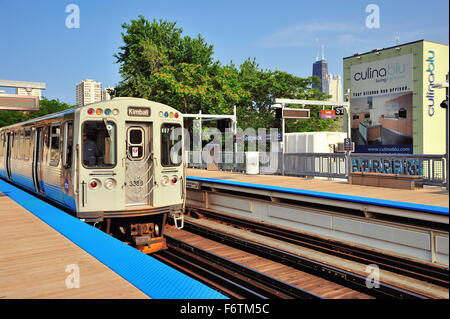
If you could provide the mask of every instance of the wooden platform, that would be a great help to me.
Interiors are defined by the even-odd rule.
[[[37,298],[90,298],[95,299],[118,298],[149,298],[148,296],[55,230],[8,197],[0,193],[0,298],[12,299]],[[80,272],[80,288],[74,288],[70,289],[66,287],[66,280],[70,273],[66,271],[66,267],[71,264],[78,265]]]
[[[271,175],[251,175],[222,171],[212,171],[196,169],[187,169],[187,175],[192,176],[208,178],[224,179],[232,181],[260,184],[301,189],[307,190],[324,192],[365,197],[429,205],[449,207],[449,198],[448,191],[439,187],[428,187],[412,190],[386,188],[369,186],[354,185],[341,181],[333,181],[314,179],[307,179],[298,177]]]

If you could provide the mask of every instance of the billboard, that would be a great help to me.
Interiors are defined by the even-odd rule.
[[[379,59],[365,63],[350,65],[350,78],[351,96],[350,100],[351,110],[351,129],[352,139],[355,144],[355,151],[363,153],[413,153],[413,132],[412,128],[413,100],[413,54],[408,54],[389,58]]]

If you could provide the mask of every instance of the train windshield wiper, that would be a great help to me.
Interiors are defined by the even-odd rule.
[[[105,129],[107,133],[109,138],[111,139],[111,136],[109,132],[107,124],[107,121],[104,117],[102,120],[105,127]]]

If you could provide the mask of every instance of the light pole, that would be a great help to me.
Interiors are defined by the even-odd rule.
[[[283,116],[283,110],[285,106],[284,102],[283,104],[275,104],[271,105],[271,108],[276,109],[281,109],[281,118],[282,122],[281,126],[282,131],[281,133],[282,143],[280,143],[280,145],[282,149],[282,153],[281,160],[282,164],[281,171],[282,175],[284,175],[284,169],[285,167],[284,162],[285,142],[285,119]]]
[[[441,102],[440,106],[445,109],[446,125],[446,131],[445,129],[446,135],[446,152],[445,156],[446,160],[446,172],[445,170],[446,176],[445,174],[446,180],[446,189],[449,190],[449,137],[449,120],[448,99],[448,90],[449,92],[448,79],[449,75],[447,72],[446,79],[446,83],[438,83],[434,85],[433,84],[433,88],[444,88],[446,89],[446,93],[445,100]]]
[[[346,115],[347,121],[347,138],[350,139],[350,145],[352,145],[351,138],[351,125],[350,104],[350,89],[347,89],[346,93],[344,94],[345,96],[345,102],[347,102],[343,105]],[[345,151],[346,159],[346,172],[347,180],[350,181],[351,161],[351,151],[347,150]]]

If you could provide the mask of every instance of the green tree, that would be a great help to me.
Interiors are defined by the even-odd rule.
[[[15,111],[4,110],[0,111],[0,127],[8,126],[17,123],[24,121],[27,119],[27,115],[20,111]]]
[[[275,98],[307,99],[308,100],[326,100],[329,96],[312,87],[320,82],[319,78],[315,77],[302,78],[293,75],[286,72],[265,70],[261,69],[255,59],[248,59],[239,67],[240,80],[243,86],[250,94],[246,100],[242,100],[238,107],[239,125],[244,129],[248,127],[259,128],[279,127],[280,123],[275,117],[275,112],[271,107],[275,102]],[[286,122],[288,132],[335,130],[335,121],[320,119],[319,114],[319,108],[314,106],[309,108],[311,109],[311,118],[307,120],[290,120]],[[291,107],[298,107],[293,104]]]
[[[71,108],[76,107],[63,102],[62,102],[57,99],[53,99],[49,100],[44,97],[40,102],[40,107],[38,111],[34,111],[30,112],[27,116],[27,119],[30,119],[40,117],[45,115],[54,113],[70,109]]]
[[[66,110],[75,107],[65,103],[64,103],[56,99],[49,100],[44,97],[40,102],[40,107],[38,111],[25,112],[23,111],[0,111],[0,127],[7,126],[34,118]]]
[[[248,59],[238,67],[231,63],[225,66],[213,59],[213,46],[206,43],[200,34],[195,38],[182,35],[183,30],[174,23],[161,20],[150,22],[140,15],[137,20],[122,24],[122,38],[124,43],[115,56],[116,62],[120,64],[120,73],[123,79],[116,88],[116,96],[141,97],[169,105],[185,113],[196,113],[200,111],[211,114],[230,114],[233,110],[233,105],[237,106],[239,126],[243,128],[278,127],[278,123],[271,108],[276,98],[313,99],[326,100],[326,95],[311,86],[318,83],[319,79],[315,77],[301,78],[285,72],[265,70],[261,69],[255,60]],[[312,109],[313,119],[300,121],[289,121],[287,130],[294,131],[327,130],[334,126],[333,120],[323,120],[318,117],[318,110]]]

